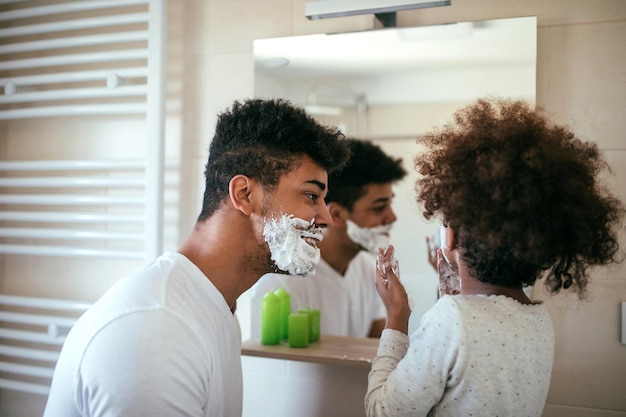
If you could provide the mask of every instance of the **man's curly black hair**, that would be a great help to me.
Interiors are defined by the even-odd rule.
[[[354,203],[367,192],[366,187],[371,184],[380,184],[393,183],[401,179],[406,175],[406,171],[402,166],[402,159],[395,159],[389,156],[378,146],[368,141],[351,138],[345,141],[350,145],[351,153],[350,159],[342,169],[335,171],[329,175],[329,191],[325,199],[326,203],[335,202],[352,211]]]
[[[439,217],[456,231],[463,258],[479,281],[515,288],[521,285],[532,285],[546,271],[545,284],[552,294],[571,287],[582,299],[588,283],[590,266],[619,262],[617,234],[624,214],[624,205],[599,181],[598,174],[607,167],[596,144],[580,140],[564,127],[555,125],[524,102],[501,99],[480,99],[475,103],[460,110],[454,116],[455,123],[425,135],[421,141],[428,149],[414,159],[416,169],[422,177],[416,182],[417,200],[426,218]]]
[[[308,157],[321,167],[330,172],[342,167],[349,156],[349,148],[342,133],[336,129],[322,126],[302,109],[285,100],[279,99],[249,99],[242,102],[236,101],[232,107],[219,115],[214,136],[209,149],[209,157],[205,169],[205,189],[202,209],[197,221],[203,221],[213,214],[228,195],[229,182],[235,175],[242,174],[260,182],[269,190],[276,186],[281,176],[297,168],[303,157]]]

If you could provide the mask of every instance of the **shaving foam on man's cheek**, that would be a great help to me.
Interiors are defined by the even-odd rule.
[[[317,228],[311,228],[313,221],[309,222],[302,219],[296,218],[292,215],[283,215],[277,219],[266,219],[264,230],[264,237],[270,249],[272,259],[279,270],[286,272],[292,275],[303,276],[308,276],[314,273],[315,267],[319,261],[320,257],[320,252],[318,248],[307,243],[301,236],[320,241],[322,236],[321,229]]]
[[[378,247],[386,248],[389,243],[389,234],[392,226],[391,224],[374,227],[360,227],[350,220],[347,220],[347,234],[354,243],[358,244],[371,253],[377,253]]]
[[[294,246],[296,242],[293,240],[298,237],[289,231],[291,230],[291,218],[285,215],[284,215],[277,219],[275,218],[266,220],[264,228],[264,237],[270,248],[272,256],[272,258],[279,268],[283,269],[281,265],[289,263],[291,259],[289,248]]]

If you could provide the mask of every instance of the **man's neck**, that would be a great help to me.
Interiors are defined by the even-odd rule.
[[[178,251],[196,265],[222,295],[230,308],[234,311],[237,298],[250,287],[265,273],[271,271],[269,263],[263,263],[261,259],[254,259],[243,256],[237,257],[237,254],[251,254],[259,250],[247,246],[253,246],[255,242],[254,238],[246,228],[238,228],[237,222],[222,222],[209,219],[205,223],[196,225],[196,227]],[[223,224],[230,224],[230,231],[220,230]]]
[[[350,263],[362,249],[348,238],[347,235],[333,235],[332,231],[329,229],[330,234],[321,241],[318,246],[320,248],[321,256],[336,272],[343,276],[346,272]]]

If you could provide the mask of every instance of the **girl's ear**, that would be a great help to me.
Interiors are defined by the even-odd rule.
[[[230,200],[234,208],[240,211],[248,217],[254,210],[254,196],[253,194],[258,184],[247,176],[240,174],[238,174],[231,179],[229,183],[229,194]]]
[[[332,218],[334,226],[343,227],[347,227],[346,223],[348,216],[347,217],[348,212],[346,208],[339,204],[335,202],[327,203],[327,207]]]

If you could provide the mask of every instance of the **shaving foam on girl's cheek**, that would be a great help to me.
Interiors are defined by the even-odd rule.
[[[442,251],[443,257],[445,261],[449,264],[450,264],[450,260],[448,258],[447,253],[448,249],[447,234],[447,227],[442,225],[440,227],[440,240]]]
[[[266,219],[264,229],[264,237],[270,249],[271,257],[279,270],[286,272],[292,275],[304,276],[308,276],[314,273],[315,267],[319,261],[320,257],[320,252],[318,248],[309,244],[303,238],[303,236],[308,238],[309,240],[320,241],[322,237],[321,229],[317,228],[312,228],[313,224],[313,220],[310,222],[285,214],[278,218]]]
[[[440,238],[440,247],[443,248],[447,248],[447,238],[446,227],[442,225],[443,226],[440,226],[439,234]]]

